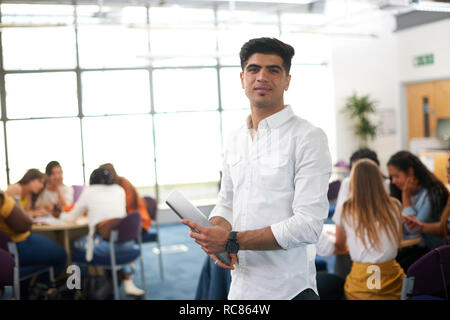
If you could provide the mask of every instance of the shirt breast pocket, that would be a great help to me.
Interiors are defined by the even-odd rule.
[[[286,155],[281,155],[277,157],[261,157],[259,163],[259,186],[269,190],[278,190],[278,191],[286,189],[290,182],[289,175],[289,157]]]
[[[235,189],[240,183],[244,174],[241,172],[243,169],[242,165],[243,161],[243,158],[239,155],[232,155],[227,158],[227,164],[229,168],[230,175],[233,185]]]

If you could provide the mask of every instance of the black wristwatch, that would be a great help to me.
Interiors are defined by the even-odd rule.
[[[239,245],[237,241],[237,232],[235,231],[231,231],[229,235],[229,237],[226,243],[226,250],[228,253],[232,253],[236,254],[237,253],[239,249]]]

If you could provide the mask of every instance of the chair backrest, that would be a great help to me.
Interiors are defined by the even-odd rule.
[[[77,201],[85,187],[85,185],[74,185],[72,186],[74,191],[73,200],[75,202]]]
[[[327,195],[329,201],[337,199],[339,191],[341,185],[341,181],[340,180],[336,180],[330,183],[329,182],[329,187]]]
[[[447,243],[450,243],[449,241],[450,239],[449,237],[448,226],[449,221],[448,220],[450,214],[450,210],[445,210],[445,208],[443,214],[442,212],[441,221],[441,227],[440,225],[441,231],[441,235],[445,238],[447,238]],[[449,201],[450,201],[450,199],[446,200]],[[448,206],[445,207],[448,208]]]
[[[153,198],[149,196],[145,196],[143,197],[146,204],[147,210],[153,222],[157,220],[157,201]]]
[[[11,242],[11,238],[6,234],[0,231],[0,249],[2,249],[6,251],[8,251],[8,242]]]
[[[113,229],[118,231],[118,236],[116,240],[119,243],[137,239],[140,234],[141,230],[141,218],[139,212],[136,211],[129,214],[118,222]]]
[[[432,295],[438,293],[446,287],[450,285],[450,245],[444,245],[429,252],[411,265],[407,271],[407,277],[414,277],[414,286],[411,295],[420,295],[427,294]]]

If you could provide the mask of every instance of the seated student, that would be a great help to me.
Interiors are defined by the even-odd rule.
[[[110,171],[114,179],[114,182],[119,185],[124,189],[126,197],[126,210],[128,214],[134,211],[139,211],[141,218],[141,225],[143,230],[148,231],[150,228],[152,221],[150,216],[147,210],[146,204],[136,189],[131,183],[130,181],[125,178],[118,175],[114,167],[111,163],[107,163],[100,166],[100,168],[105,168]]]
[[[37,169],[29,169],[21,179],[16,183],[8,186],[7,191],[6,189],[5,194],[15,199],[23,210],[33,218],[42,216],[46,216],[50,214],[48,211],[43,208],[39,208],[35,207],[35,203],[38,196],[44,187],[45,175]]]
[[[85,187],[74,207],[70,212],[61,214],[60,219],[64,221],[73,221],[87,211],[89,230],[88,236],[74,240],[74,249],[85,253],[87,261],[91,261],[94,255],[109,255],[109,236],[112,229],[119,220],[126,217],[125,194],[123,188],[115,184],[111,173],[106,169],[98,168],[91,173],[90,180],[90,185]],[[132,269],[128,266],[122,270],[125,274],[124,287],[126,295],[140,296],[146,293],[135,286],[132,280]],[[128,251],[134,247],[135,241],[129,241],[124,243],[116,244],[115,251],[119,253]],[[98,234],[95,233],[98,227]]]
[[[342,209],[344,202],[348,200],[349,195],[350,191],[350,177],[346,177],[342,182],[339,191],[336,203],[335,213],[333,215],[332,219],[335,224],[340,220]],[[335,270],[336,275],[345,278],[350,270],[351,266],[351,260],[348,254],[342,254],[336,256]],[[350,160],[350,171],[355,162],[361,159],[369,159],[375,162],[379,167],[379,160],[376,152],[367,148],[363,148],[356,151],[351,155]],[[384,183],[386,190],[389,190],[389,179],[384,179]],[[320,237],[319,240],[320,243]]]
[[[403,215],[413,215],[421,222],[431,223],[440,221],[441,215],[446,204],[449,193],[447,189],[425,166],[418,157],[407,151],[400,151],[392,156],[387,163],[388,171],[392,181],[391,188],[391,194],[401,199],[403,210]],[[418,245],[401,249],[396,259],[407,272],[410,265],[430,250],[445,244],[445,240],[443,238],[415,232],[404,225],[403,232],[408,235],[422,235],[422,242]]]
[[[346,298],[350,300],[400,299],[403,278],[405,274],[401,267],[395,260],[399,244],[402,238],[401,225],[401,205],[398,200],[388,196],[383,184],[383,177],[376,163],[368,159],[363,159],[356,162],[352,169],[350,177],[350,196],[343,206],[341,217],[336,226],[336,250],[340,251],[347,247],[353,262],[351,270],[345,281],[344,289]],[[377,271],[379,276],[372,274]]]
[[[450,237],[449,239],[450,229],[450,195],[449,197],[446,206],[442,214],[440,222],[426,223],[420,221],[413,215],[407,215],[403,217],[403,221],[407,227],[411,230],[415,232],[419,232],[425,234],[446,238],[449,244]],[[450,185],[450,157],[448,160],[446,171],[447,169],[447,180]]]
[[[39,195],[36,201],[35,208],[43,208],[52,213],[56,217],[60,216],[61,211],[69,211],[72,205],[74,192],[72,187],[67,186],[63,184],[63,172],[60,164],[56,161],[52,161],[47,164],[45,172],[47,177],[45,188]]]
[[[22,209],[18,204],[16,204],[13,198],[0,191],[0,231],[8,235],[16,245],[18,250],[20,267],[37,265],[44,266],[53,266],[55,278],[59,276],[64,270],[67,258],[66,253],[62,246],[46,237],[38,234],[31,233],[32,220]]]

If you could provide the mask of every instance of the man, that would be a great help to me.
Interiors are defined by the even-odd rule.
[[[190,227],[197,229],[200,233],[190,231],[190,235],[220,267],[231,269],[232,279],[228,299],[318,299],[315,276],[315,243],[321,233],[323,222],[328,213],[327,191],[331,168],[331,162],[326,137],[322,130],[314,127],[306,121],[294,115],[290,105],[284,105],[284,91],[288,90],[291,77],[289,73],[294,48],[276,39],[260,38],[248,41],[242,48],[240,54],[242,71],[240,75],[242,86],[250,102],[251,115],[247,119],[247,124],[234,135],[225,153],[222,182],[217,204],[209,218],[214,227],[206,228],[188,220],[181,221]],[[216,253],[225,251],[231,255],[230,267],[218,260]]]

